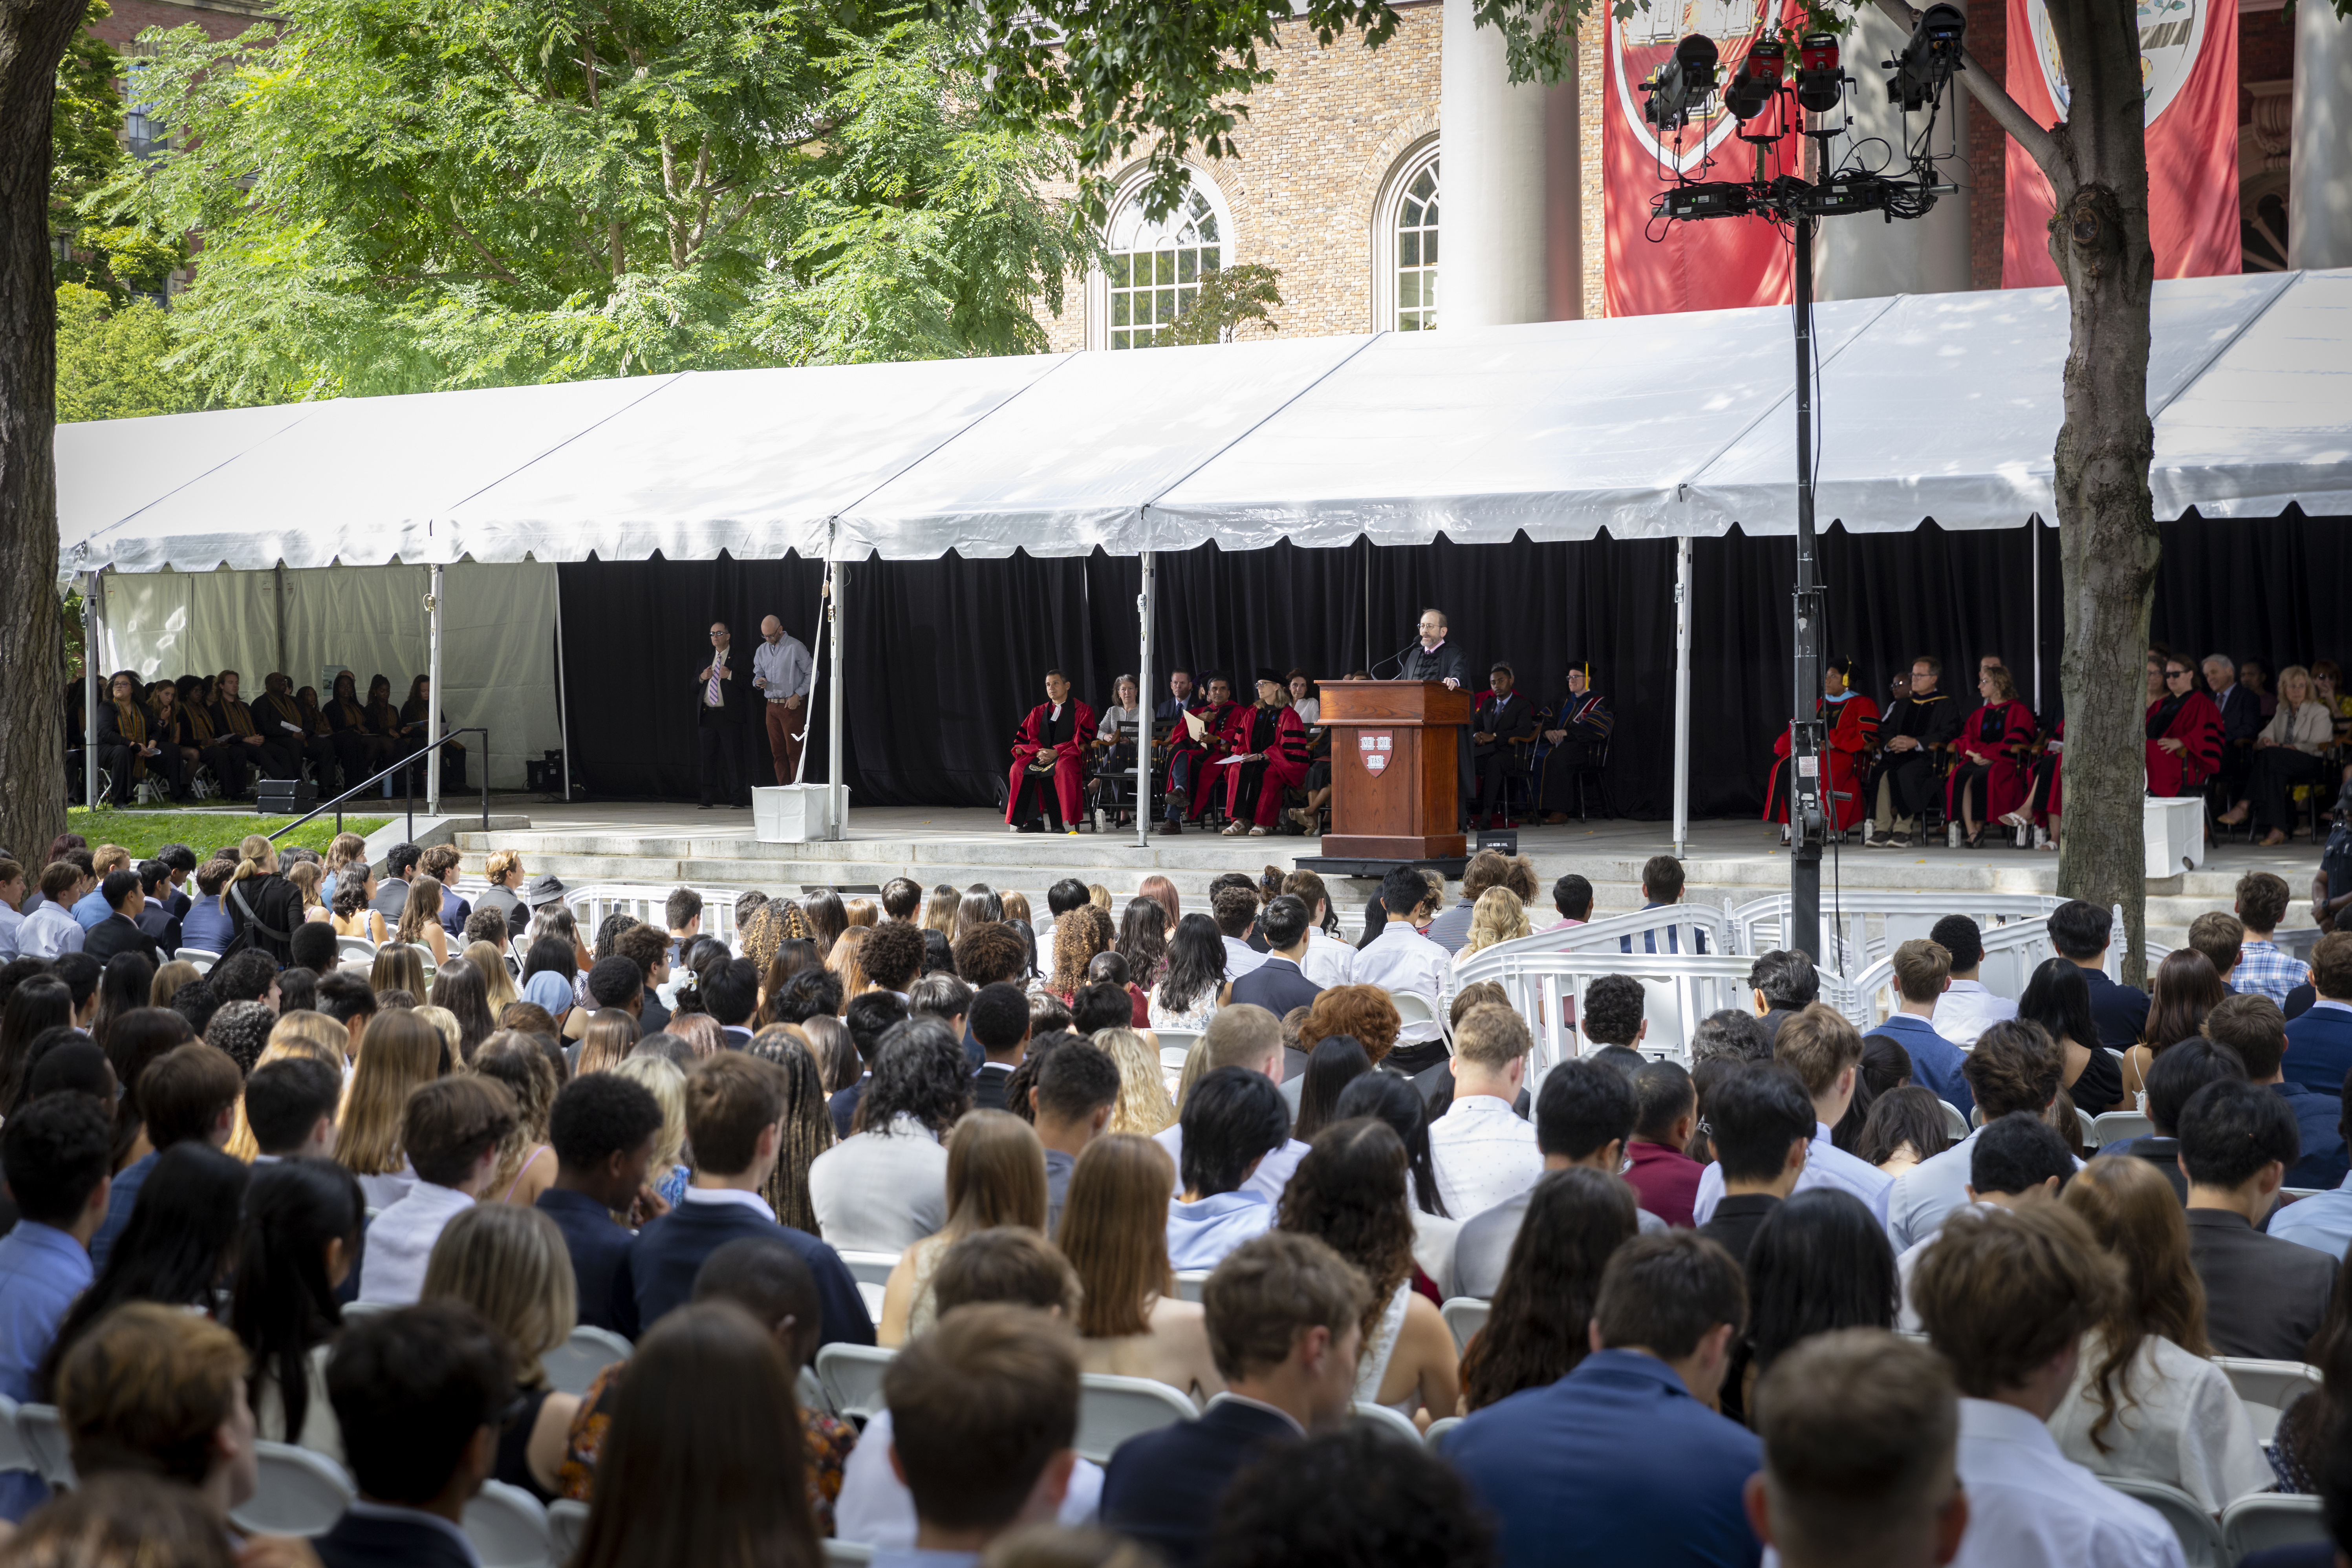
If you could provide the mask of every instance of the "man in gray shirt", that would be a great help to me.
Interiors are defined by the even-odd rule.
[[[766,731],[778,785],[792,784],[796,778],[807,724],[807,701],[812,683],[814,663],[808,647],[787,634],[777,617],[770,615],[761,621],[761,645],[752,652],[753,688],[762,697]]]

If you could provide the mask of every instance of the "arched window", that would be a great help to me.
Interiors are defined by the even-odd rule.
[[[1439,144],[1433,134],[1407,151],[1393,166],[1373,213],[1372,328],[1377,331],[1426,331],[1438,327],[1439,237],[1442,186]]]
[[[1108,238],[1107,348],[1143,348],[1165,342],[1171,326],[1196,300],[1201,278],[1224,266],[1232,240],[1230,222],[1215,187],[1196,171],[1191,186],[1173,212],[1157,222],[1146,216],[1139,182],[1116,210]]]

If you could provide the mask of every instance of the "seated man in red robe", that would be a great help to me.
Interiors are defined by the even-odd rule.
[[[2158,797],[2179,797],[2195,794],[2218,773],[2222,759],[2223,724],[2221,713],[2210,696],[2199,687],[2199,671],[2185,659],[2170,657],[2165,663],[2166,695],[2147,709],[2146,739],[2147,793]]]
[[[1069,679],[1057,668],[1045,672],[1047,701],[1032,710],[1023,722],[1013,748],[1007,821],[1012,831],[1042,831],[1035,822],[1042,812],[1054,829],[1075,835],[1077,831],[1086,749],[1096,729],[1096,716],[1087,705],[1073,699]]]
[[[1232,700],[1232,683],[1226,677],[1213,675],[1208,678],[1205,702],[1181,710],[1200,721],[1202,734],[1196,739],[1181,718],[1171,733],[1163,819],[1154,830],[1171,834],[1180,833],[1185,820],[1197,821],[1214,792],[1223,787],[1222,777],[1213,770],[1213,764],[1226,754],[1225,733],[1239,709]]]
[[[1854,660],[1846,655],[1825,659],[1822,667],[1823,696],[1816,707],[1825,725],[1824,744],[1830,784],[1826,815],[1830,831],[1843,833],[1857,826],[1865,813],[1856,763],[1875,741],[1880,715],[1876,702],[1853,687]],[[1769,777],[1765,818],[1782,823],[1781,842],[1790,843],[1790,789],[1788,775],[1792,746],[1790,731],[1783,728],[1775,742],[1776,763]]]
[[[1228,816],[1227,835],[1267,836],[1277,819],[1286,790],[1302,785],[1307,770],[1307,728],[1292,704],[1288,686],[1278,671],[1265,668],[1257,673],[1255,705],[1233,708],[1223,734],[1225,754],[1234,760],[1213,769],[1224,777]]]

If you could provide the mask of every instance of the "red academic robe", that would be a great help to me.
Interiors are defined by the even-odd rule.
[[[2052,817],[2063,816],[2063,744],[2065,721],[2062,719],[2054,728],[2045,754],[2049,763],[2049,786],[2040,809],[2033,814],[2037,825],[2046,826]]]
[[[1229,703],[1220,706],[1205,703],[1187,710],[1202,720],[1205,729],[1203,741],[1192,741],[1188,728],[1180,722],[1173,731],[1168,752],[1170,770],[1164,785],[1170,793],[1180,787],[1176,758],[1184,753],[1192,754],[1188,817],[1196,819],[1202,814],[1216,786],[1215,775],[1209,772],[1214,763],[1224,754],[1224,734],[1235,711],[1246,711],[1246,706]]]
[[[2148,734],[2145,743],[2148,795],[2162,797],[2186,796],[2200,788],[2218,771],[2222,747],[2223,725],[2221,711],[2205,692],[2191,690],[2170,718],[2160,729],[2157,723],[2164,699],[2147,706]],[[2184,750],[2177,754],[2158,744],[2163,738],[2184,742]]]
[[[1855,760],[1869,747],[1876,733],[1880,711],[1872,699],[1860,693],[1851,693],[1832,703],[1824,698],[1821,707],[1833,711],[1825,740],[1832,799],[1828,815],[1834,830],[1850,830],[1866,816]],[[1775,741],[1776,762],[1769,777],[1765,820],[1789,822],[1790,805],[1779,789],[1786,773],[1791,749],[1790,733],[1784,727]]]
[[[1295,708],[1286,704],[1278,708],[1274,740],[1265,750],[1266,763],[1253,817],[1256,824],[1270,826],[1278,821],[1285,789],[1302,786],[1307,771],[1307,729]],[[1222,755],[1234,756],[1249,754],[1256,709],[1254,704],[1235,706],[1222,736],[1223,746]],[[1224,776],[1224,795],[1229,817],[1237,814],[1241,778],[1247,764],[1237,763],[1215,769]]]
[[[1053,784],[1064,825],[1072,826],[1078,821],[1086,747],[1098,727],[1096,715],[1087,705],[1073,698],[1067,706],[1074,717],[1069,739],[1062,742],[1055,760]],[[1053,705],[1043,702],[1030,711],[1023,722],[1012,750],[1007,821],[1012,824],[1020,801],[1026,770],[1043,748]]]
[[[2021,700],[1985,704],[1966,718],[1959,734],[1953,742],[1954,764],[1947,784],[1947,820],[1959,820],[1961,815],[1957,789],[1962,766],[1981,758],[1990,764],[1984,780],[1979,820],[1997,822],[2026,799],[2029,782],[2028,767],[2021,759],[2022,750],[2031,743],[2037,729],[2032,713]]]

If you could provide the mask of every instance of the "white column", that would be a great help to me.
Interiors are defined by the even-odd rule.
[[[2352,266],[2352,22],[2336,16],[2332,5],[2322,2],[2296,5],[2291,159],[2288,175],[2288,257],[2291,268],[2315,269]]]
[[[1156,703],[1152,648],[1154,583],[1154,554],[1148,550],[1140,553],[1140,583],[1137,604],[1140,628],[1138,675],[1138,735],[1136,773],[1136,823],[1138,848],[1149,848],[1151,822],[1150,766]]]
[[[100,647],[103,584],[102,573],[95,572],[86,574],[83,586],[84,616],[83,636],[85,674],[84,710],[85,803],[94,813],[99,802],[96,727],[99,683],[99,668],[102,657]]]
[[[1573,319],[1581,315],[1577,97],[1574,78],[1551,86],[1509,83],[1504,37],[1497,29],[1476,25],[1475,0],[1444,0],[1440,115],[1443,199],[1440,325],[1453,327]]]
[[[1673,791],[1673,851],[1678,858],[1687,854],[1689,808],[1691,595],[1693,544],[1687,534],[1677,540],[1675,615],[1675,748]]]
[[[1938,196],[1934,209],[1923,218],[1888,222],[1874,214],[1830,218],[1821,225],[1815,297],[1826,300],[1966,290],[1971,287],[1969,193],[1965,189]],[[1829,143],[1831,169],[1852,161],[1897,175],[1906,163],[1906,135],[1915,140],[1928,131],[1926,110],[1906,114],[1888,100],[1881,61],[1893,58],[1908,41],[1888,16],[1875,7],[1864,5],[1843,45],[1843,60],[1856,82],[1845,100],[1853,120],[1850,135]],[[1927,149],[1938,156],[1938,184],[1968,184],[1969,94],[1957,80],[1948,88]],[[1856,146],[1874,136],[1885,143],[1864,148],[1854,159]]]
[[[829,642],[833,679],[828,697],[829,739],[829,823],[827,837],[834,840],[845,840],[848,837],[846,828],[845,684],[842,615],[848,575],[847,563],[836,560],[833,565]]]

